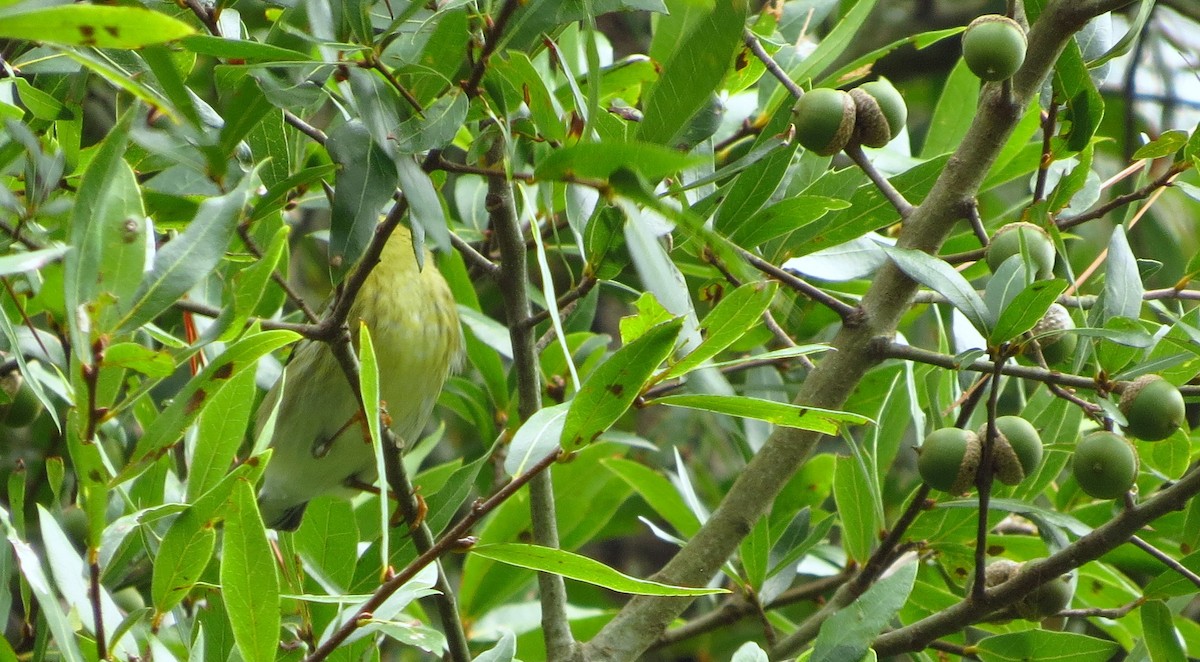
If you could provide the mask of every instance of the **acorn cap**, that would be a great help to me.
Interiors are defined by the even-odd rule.
[[[1041,464],[1043,448],[1040,436],[1032,424],[1020,417],[1009,415],[996,418],[997,437],[992,452],[993,467],[996,476],[1003,484],[1016,485],[1035,472]],[[984,423],[977,434],[983,440],[987,433],[987,424]]]
[[[822,156],[830,156],[840,151],[846,146],[853,135],[856,118],[855,102],[850,95],[842,91],[828,88],[817,88],[808,92],[796,102],[794,109],[796,134],[798,142],[807,149]]]
[[[1037,341],[1047,365],[1052,365],[1060,363],[1073,355],[1077,346],[1078,338],[1075,334],[1065,333],[1065,331],[1074,330],[1076,326],[1067,309],[1059,303],[1052,303],[1044,316],[1035,325],[1031,331]]]

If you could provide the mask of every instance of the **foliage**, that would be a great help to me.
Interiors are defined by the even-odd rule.
[[[1154,40],[1165,15],[1151,0],[1026,0],[1015,4],[1030,27],[1026,62],[1010,81],[980,84],[958,57],[963,5],[894,39],[878,26],[881,2],[638,0],[371,2],[58,4],[0,1],[0,277],[2,284],[0,443],[0,659],[449,659],[453,660],[822,659],[972,655],[982,660],[1200,657],[1195,593],[1200,585],[1200,484],[1195,407],[1200,391],[1200,230],[1200,130],[1147,124],[1144,142],[1123,133],[1139,110],[1104,86],[1110,65],[1141,66],[1134,36]],[[339,348],[346,379],[374,393],[389,365],[346,316],[394,227],[411,226],[416,250],[434,248],[463,318],[468,364],[441,393],[436,424],[400,458],[380,456],[399,515],[372,489],[314,500],[295,534],[265,529],[255,498],[272,423],[256,438],[253,413],[302,338]],[[1153,372],[1180,389],[1191,417],[1160,442],[1137,441],[1136,486],[1113,501],[1088,497],[1070,471],[1075,442],[1094,429],[1128,426],[1116,400],[1132,380]],[[886,147],[820,156],[797,145],[792,105],[813,87],[853,87],[884,72],[903,96],[911,119]],[[980,430],[980,469],[964,495],[921,486],[913,446],[934,429]],[[997,417],[1020,414],[1040,432],[1045,454],[1015,485],[993,482]],[[1049,279],[1023,237],[989,268],[988,238],[1015,220],[1046,230],[1056,263]],[[1035,330],[1056,301],[1073,319],[1074,352],[1050,369]],[[1039,623],[1016,619],[1021,599],[1049,581],[1071,582],[1071,608]],[[1024,563],[1007,582],[985,585],[984,566],[995,557]],[[370,439],[385,436],[378,397],[367,399]]]

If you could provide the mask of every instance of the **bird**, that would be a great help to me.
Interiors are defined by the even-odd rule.
[[[274,451],[266,467],[257,499],[265,526],[281,531],[295,531],[300,525],[308,502],[316,497],[331,493],[353,494],[351,484],[372,484],[377,477],[375,456],[358,401],[328,343],[306,339],[297,346],[284,369],[284,376],[269,390],[257,412],[256,429],[260,436],[277,406],[276,422],[270,446]],[[390,419],[389,427],[403,448],[419,439],[449,374],[459,369],[463,359],[463,338],[453,292],[425,249],[423,266],[418,264],[410,230],[399,224],[385,245],[379,261],[366,280],[350,310],[348,319],[357,352],[358,324],[368,327],[377,359],[381,399]]]

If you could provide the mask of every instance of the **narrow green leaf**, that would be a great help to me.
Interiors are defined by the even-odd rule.
[[[151,588],[151,599],[157,613],[164,614],[180,603],[192,589],[211,560],[215,548],[216,534],[214,523],[197,516],[194,510],[189,509],[180,515],[171,525],[161,542],[153,569]]]
[[[112,217],[95,215],[94,211],[106,208],[115,180],[109,175],[121,166],[133,113],[125,113],[111,129],[84,172],[71,210],[70,241],[73,250],[67,253],[64,265],[64,296],[71,341],[76,358],[86,365],[91,365],[91,333],[80,325],[80,318],[86,309],[80,307],[91,304],[100,290],[95,276],[103,270],[106,229],[103,221]]]
[[[570,407],[570,403],[560,403],[537,411],[519,427],[512,439],[504,464],[505,470],[510,476],[516,476],[524,472],[530,466],[559,448],[564,423]]]
[[[229,513],[225,521],[220,574],[223,597],[238,650],[246,662],[275,661],[278,650],[280,624],[279,583],[275,570],[274,555],[267,539],[263,523],[258,512],[252,487],[247,481],[240,481],[232,492]]]
[[[228,381],[228,385],[217,392],[199,416],[195,449],[187,477],[187,502],[193,502],[201,495],[216,486],[229,471],[240,445],[245,438],[254,402],[256,387],[254,370],[242,370]]]
[[[1165,602],[1158,600],[1152,600],[1143,604],[1139,610],[1146,647],[1152,662],[1173,662],[1186,659],[1187,655],[1182,646],[1179,634],[1174,625],[1172,612]]]
[[[675,486],[661,473],[636,461],[623,458],[606,458],[601,460],[601,464],[628,484],[653,510],[676,530],[683,538],[689,538],[699,530],[701,524],[695,513],[687,505]]]
[[[399,183],[409,203],[411,217],[414,222],[414,233],[423,231],[424,235],[432,238],[434,243],[442,253],[451,252],[450,237],[441,199],[430,177],[410,155],[398,155],[395,162]]]
[[[656,181],[667,175],[683,170],[699,163],[699,159],[662,146],[637,142],[607,142],[603,143],[583,143],[554,150],[536,166],[535,173],[539,179],[554,180],[568,176],[606,178],[619,169],[630,169],[640,174],[648,180]]]
[[[294,534],[295,547],[303,560],[312,567],[311,574],[323,583],[328,582],[341,591],[348,590],[352,583],[357,562],[359,533],[351,503],[343,499],[331,496],[314,499],[307,508],[300,527]]]
[[[655,398],[647,403],[695,409],[739,417],[766,421],[778,425],[836,435],[842,425],[858,425],[872,422],[869,418],[854,413],[803,406],[752,397],[698,394],[680,394]]]
[[[170,448],[206,405],[207,401],[223,388],[235,374],[244,369],[253,370],[256,361],[263,355],[299,339],[300,335],[289,331],[275,330],[249,335],[228,348],[183,387],[171,402],[153,421],[139,440],[127,464],[113,481],[115,485],[136,477]]]
[[[813,223],[825,217],[829,212],[849,208],[851,203],[837,198],[813,195],[799,195],[789,197],[761,209],[731,230],[730,240],[743,247],[757,246]]]
[[[338,281],[344,276],[359,258],[372,237],[382,208],[390,200],[397,186],[398,176],[395,163],[373,140],[369,131],[360,121],[350,121],[330,132],[327,147],[331,158],[338,166],[331,212],[330,243],[330,258],[331,272]]]
[[[619,572],[593,559],[563,550],[518,543],[494,543],[473,547],[470,553],[498,562],[514,566],[558,575],[623,593],[635,595],[674,596],[696,596],[729,593],[724,589],[696,588],[670,585],[634,578]]]
[[[725,295],[700,323],[700,329],[705,339],[692,351],[666,370],[661,378],[666,379],[686,374],[739,340],[745,334],[760,323],[762,314],[767,310],[777,290],[777,283],[748,283]]]
[[[562,442],[565,449],[575,450],[593,442],[626,412],[656,369],[673,351],[682,323],[682,319],[674,319],[651,328],[638,338],[617,350],[587,378],[572,401],[563,429]]]
[[[234,274],[230,280],[230,286],[226,291],[232,290],[232,303],[225,305],[220,316],[204,334],[205,338],[213,337],[225,342],[231,341],[243,332],[246,322],[258,306],[271,282],[271,278],[284,256],[288,245],[289,228],[285,225],[280,227],[259,259]]]
[[[195,217],[184,231],[158,251],[151,271],[145,275],[132,304],[125,311],[124,317],[118,326],[121,331],[131,331],[152,320],[169,307],[216,267],[222,258],[250,196],[258,184],[257,174],[249,173],[235,189],[226,195],[204,200],[200,205]]]
[[[38,9],[5,15],[0,23],[0,37],[36,42],[45,42],[73,46],[89,46],[99,48],[132,49],[178,39],[194,32],[187,24],[163,14],[140,7],[73,4]]]
[[[977,655],[982,662],[1017,662],[1027,660],[1044,660],[1056,662],[1091,662],[1109,659],[1122,648],[1118,643],[1074,633],[1034,629],[984,638],[976,645]]]
[[[362,412],[366,420],[374,454],[377,476],[388,477],[386,453],[396,451],[385,447],[381,427],[380,381],[379,366],[368,326],[365,321],[360,321],[358,351],[359,371],[359,387],[362,405]],[[390,542],[389,538],[390,522],[389,501],[385,498],[378,500],[381,537],[380,541],[382,558],[390,558]]]
[[[466,95],[453,90],[449,93],[441,96],[432,104],[424,109],[422,115],[415,115],[401,122],[396,132],[397,138],[395,149],[402,154],[415,154],[444,147],[451,142],[462,126],[466,117],[469,104]]]
[[[1056,279],[1052,280],[1037,281],[1021,291],[1001,312],[989,340],[994,345],[1009,341],[1030,330],[1037,324],[1069,284],[1064,280]]]
[[[0,276],[7,276],[30,271],[35,271],[62,258],[71,248],[67,246],[57,246],[59,247],[48,248],[26,252],[18,252],[0,256]]]
[[[1196,590],[1195,584],[1191,583],[1188,579],[1172,569],[1164,568],[1162,572],[1145,587],[1144,594],[1147,598],[1154,600],[1163,600],[1184,595],[1193,595]],[[1200,572],[1200,550],[1179,559],[1180,564],[1194,573]],[[1188,520],[1184,527],[1184,531],[1195,531],[1191,526],[1195,521],[1194,512],[1200,511],[1200,500],[1191,500]]]
[[[1136,319],[1140,316],[1144,291],[1142,282],[1136,259],[1128,242],[1124,227],[1119,225],[1114,229],[1109,243],[1104,291],[1104,321],[1117,317]]]
[[[965,61],[960,59],[947,77],[938,102],[934,109],[928,132],[920,154],[924,158],[931,158],[954,151],[962,141],[976,114],[981,81],[966,65]]]
[[[265,43],[198,34],[185,37],[180,41],[182,46],[193,53],[227,59],[238,59],[256,62],[307,62],[313,60],[311,56],[302,52]]]
[[[876,507],[875,498],[869,485],[869,477],[864,474],[862,465],[857,458],[850,456],[837,456],[834,470],[833,492],[841,522],[843,545],[849,557],[863,563],[870,555],[882,525],[877,519],[876,513],[880,510]]]
[[[678,42],[672,55],[665,63],[659,79],[643,96],[644,117],[638,128],[638,139],[653,143],[673,145],[685,129],[688,120],[702,108],[726,74],[740,45],[749,3],[741,0],[714,3],[710,12],[695,23],[682,41]]]
[[[982,333],[986,334],[994,319],[978,294],[962,275],[942,260],[921,251],[894,247],[883,247],[884,250],[901,271],[917,282],[943,295],[956,308]]]
[[[885,575],[853,603],[836,613],[823,623],[813,647],[810,662],[843,662],[862,660],[868,653],[871,642],[889,625],[908,599],[914,585],[918,564],[915,557],[892,566]]]
[[[22,578],[37,599],[39,607],[43,612],[60,654],[69,662],[83,662],[85,659],[79,648],[75,631],[78,621],[67,617],[58,595],[54,593],[37,551],[28,543],[21,539],[13,525],[8,512],[0,506],[0,523],[19,563]]]

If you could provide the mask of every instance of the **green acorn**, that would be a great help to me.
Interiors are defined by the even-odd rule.
[[[1039,467],[1043,456],[1043,444],[1037,430],[1026,420],[1018,416],[1000,416],[996,420],[998,436],[993,446],[992,458],[995,475],[1000,482],[1010,485],[1016,485],[1035,473]],[[982,440],[987,433],[986,422],[977,433]]]
[[[1147,441],[1160,441],[1170,436],[1182,425],[1185,414],[1185,406],[1181,393],[1176,387],[1157,375],[1150,374],[1138,378],[1125,388],[1119,402],[1119,408],[1129,424],[1124,431],[1137,438]]]
[[[1035,277],[1040,279],[1049,278],[1052,274],[1056,255],[1052,239],[1040,226],[1026,222],[1018,222],[1005,225],[998,230],[990,241],[986,251],[986,261],[994,273],[1008,258],[1021,254],[1022,242],[1035,268]]]
[[[1000,81],[1010,78],[1019,70],[1025,59],[1027,44],[1025,32],[1021,25],[1006,16],[992,14],[978,17],[970,23],[962,39],[962,47],[963,57],[969,69],[981,79],[987,81]]]
[[[1053,303],[1040,321],[1033,327],[1032,332],[1036,338],[1042,353],[1043,358],[1048,366],[1054,366],[1062,363],[1074,356],[1078,341],[1077,335],[1065,332],[1077,328],[1067,309],[1059,303]]]
[[[849,94],[838,90],[826,88],[817,88],[808,92],[796,102],[794,109],[796,136],[798,142],[808,150],[823,156],[830,156],[842,150],[849,142],[854,132],[856,112],[855,103]]]
[[[856,114],[854,130],[854,140],[869,147],[883,147],[903,130],[907,117],[907,108],[903,98],[893,85],[884,78],[870,82],[849,91],[856,107]]]
[[[1094,498],[1103,499],[1116,499],[1128,492],[1134,484],[1138,473],[1138,458],[1135,448],[1123,437],[1110,431],[1097,431],[1087,435],[1076,446],[1072,462],[1072,473],[1083,491]]]
[[[978,437],[972,432],[958,428],[942,428],[929,434],[918,449],[918,471],[925,483],[935,489],[953,494],[960,494],[968,489],[973,483],[978,469],[981,453],[981,448]]]
[[[1072,601],[1075,589],[1071,574],[1065,574],[1042,584],[1025,595],[1015,606],[1017,613],[1023,618],[1033,621],[1039,621],[1057,614],[1067,608]]]

